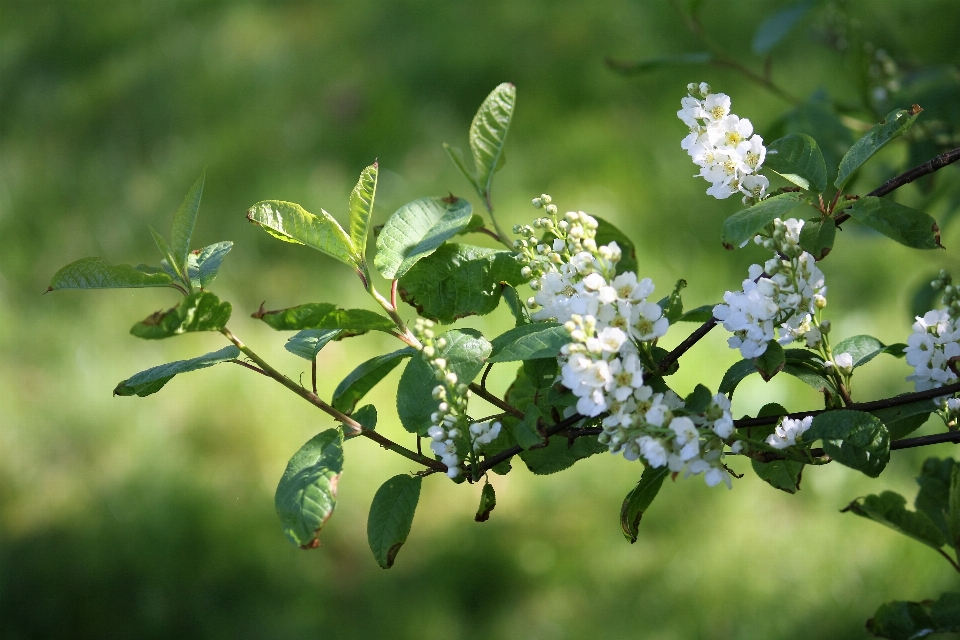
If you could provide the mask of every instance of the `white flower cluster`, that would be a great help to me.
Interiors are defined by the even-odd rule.
[[[813,416],[807,416],[801,419],[784,418],[781,424],[776,427],[775,432],[767,437],[766,443],[771,446],[778,449],[784,449],[790,446],[797,444],[797,438],[810,428],[813,420]]]
[[[929,311],[922,317],[917,316],[905,350],[906,361],[915,371],[906,380],[914,382],[916,391],[922,391],[940,387],[958,380],[955,362],[960,361],[960,286],[953,285],[951,275],[943,269],[931,285],[936,290],[943,290],[944,309]],[[960,400],[945,397],[940,399],[946,423],[955,423],[960,415]]]
[[[433,389],[433,398],[439,401],[438,410],[431,414],[431,424],[426,433],[431,439],[430,448],[448,468],[447,475],[452,479],[458,477],[462,472],[460,465],[463,457],[494,440],[500,434],[501,422],[489,422],[475,423],[466,428],[470,421],[466,412],[470,393],[467,385],[459,382],[456,373],[449,369],[446,359],[437,355],[446,345],[446,338],[435,336],[432,322],[421,318],[415,323],[414,332],[423,345],[421,353],[432,369],[439,384]]]
[[[779,329],[779,343],[784,344],[803,339],[808,347],[817,347],[823,337],[814,315],[826,305],[826,288],[823,274],[817,266],[814,257],[799,246],[799,235],[803,225],[803,220],[789,219],[785,221],[775,219],[772,234],[755,236],[755,242],[774,252],[775,256],[761,265],[755,264],[750,267],[742,291],[724,293],[724,303],[714,307],[713,314],[733,336],[728,341],[729,347],[739,349],[744,358],[756,358],[765,352],[769,341],[776,339],[775,329]]]
[[[655,288],[650,278],[639,280],[633,271],[615,275],[621,252],[616,243],[598,247],[595,240],[598,221],[583,212],[568,212],[561,220],[548,195],[533,200],[536,207],[546,207],[547,216],[536,220],[533,225],[513,229],[524,237],[515,243],[524,271],[537,295],[528,301],[534,320],[562,322],[572,338],[558,357],[561,367],[560,380],[577,398],[576,411],[590,418],[604,414],[600,442],[630,461],[643,458],[647,465],[695,474],[704,473],[707,484],[730,483],[729,475],[721,461],[723,442],[734,431],[727,398],[717,395],[704,416],[673,415],[685,405],[674,392],[658,393],[644,383],[643,354],[649,355],[649,343],[664,335],[670,325],[660,306],[647,300]],[[537,239],[537,232],[554,236],[549,242]]]
[[[688,95],[681,100],[681,110],[676,114],[689,127],[690,133],[681,141],[681,146],[701,169],[699,175],[712,184],[706,193],[719,199],[724,199],[738,192],[745,194],[744,203],[762,200],[770,183],[767,178],[757,173],[765,159],[766,151],[761,136],[753,134],[753,127],[749,119],[742,119],[730,112],[731,104],[729,96],[721,93],[713,94],[706,83],[692,83],[687,86]]]

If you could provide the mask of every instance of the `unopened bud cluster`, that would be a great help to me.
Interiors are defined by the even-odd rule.
[[[665,334],[670,324],[659,305],[648,300],[655,288],[649,277],[639,280],[634,272],[615,273],[622,254],[616,243],[598,247],[595,240],[598,222],[584,212],[569,212],[560,220],[549,195],[534,199],[534,206],[547,208],[548,216],[528,225],[514,228],[523,238],[515,244],[531,286],[537,292],[530,304],[533,320],[562,322],[572,341],[562,348],[558,361],[561,366],[560,381],[577,399],[575,411],[590,418],[600,416],[603,432],[598,439],[614,454],[622,454],[627,460],[643,459],[647,465],[695,474],[704,473],[707,484],[729,483],[729,476],[721,461],[723,440],[732,434],[733,426],[727,398],[718,395],[707,414],[713,417],[680,415],[674,418],[674,410],[682,410],[683,402],[674,392],[656,393],[645,383],[641,352]]]
[[[431,414],[431,424],[426,433],[431,439],[430,448],[447,467],[447,475],[452,479],[462,474],[461,463],[464,457],[493,441],[499,434],[501,426],[500,422],[487,422],[471,424],[467,412],[470,391],[467,385],[459,381],[457,374],[450,368],[446,359],[440,356],[448,344],[444,337],[435,335],[433,322],[419,317],[412,330],[422,344],[422,356],[429,365],[438,383],[431,394],[439,403],[436,411]]]
[[[731,101],[728,95],[711,93],[710,87],[705,83],[687,85],[688,95],[681,100],[681,110],[677,112],[678,117],[689,127],[689,133],[680,144],[687,151],[694,163],[701,167],[698,175],[712,184],[706,193],[721,200],[739,192],[744,194],[743,203],[751,204],[763,199],[769,186],[768,179],[758,173],[767,153],[761,137],[753,134],[753,127],[749,119],[742,119],[730,112]]]
[[[755,242],[776,254],[762,265],[754,264],[748,269],[748,278],[742,282],[742,291],[724,293],[724,303],[714,307],[713,314],[733,336],[728,341],[730,348],[739,349],[744,358],[754,358],[763,354],[771,340],[777,339],[782,345],[802,339],[811,348],[819,347],[824,327],[817,324],[816,314],[826,306],[826,286],[823,272],[817,267],[814,257],[799,246],[799,235],[805,221],[793,219],[783,221],[776,219],[765,233],[755,237]],[[775,332],[779,330],[779,340]]]

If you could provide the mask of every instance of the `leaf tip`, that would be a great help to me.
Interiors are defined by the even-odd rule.
[[[251,314],[251,317],[255,319],[262,319],[266,315],[267,311],[265,307],[265,299],[259,307],[257,311]]]
[[[389,550],[387,554],[386,561],[384,565],[382,565],[384,569],[389,569],[394,565],[395,559],[400,549],[403,546],[404,542],[400,542],[393,545]]]

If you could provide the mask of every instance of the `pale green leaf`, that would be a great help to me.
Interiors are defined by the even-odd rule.
[[[339,329],[306,329],[300,331],[289,339],[283,347],[289,352],[309,361],[313,361],[321,349],[329,342],[337,339],[343,331]]]
[[[495,88],[482,103],[470,126],[469,141],[476,170],[476,178],[479,194],[489,205],[493,176],[502,164],[504,143],[511,123],[516,97],[516,90],[513,84],[505,83]]]
[[[443,148],[454,164],[461,173],[468,181],[471,185],[482,197],[482,193],[477,181],[475,174],[467,167],[463,151],[458,147],[451,146],[446,143],[442,143]]]
[[[65,266],[55,273],[51,280],[48,291],[72,289],[95,289],[161,287],[175,287],[173,280],[168,274],[161,272],[148,272],[146,267],[135,268],[129,265],[110,265],[98,257],[88,257],[76,261]]]
[[[378,178],[378,162],[365,168],[362,172],[358,182],[351,193],[349,201],[350,222],[349,226],[351,243],[362,260],[366,253],[367,236],[374,205]]]
[[[469,224],[472,213],[471,205],[465,199],[452,197],[444,198],[423,198],[409,203],[400,208],[387,220],[376,241],[377,252],[374,263],[379,272],[387,279],[397,279],[403,276],[416,262],[437,250],[444,242],[457,234]]]
[[[885,345],[875,338],[867,335],[857,335],[845,339],[835,344],[832,349],[835,356],[844,353],[849,353],[853,359],[853,367],[856,368],[868,362],[878,355],[884,352]]]
[[[205,247],[200,250],[192,252],[189,257],[189,273],[191,281],[195,281],[194,287],[206,287],[214,281],[218,274],[225,256],[233,248],[233,243],[229,241],[224,241]]]
[[[372,311],[360,309],[340,309],[330,303],[309,303],[285,309],[267,311],[261,309],[252,316],[261,320],[276,330],[330,329],[341,329],[351,335],[358,335],[371,330],[377,330],[391,333],[397,328],[394,322],[388,318]]]
[[[319,216],[307,212],[299,204],[273,200],[259,202],[247,211],[247,219],[260,225],[273,236],[285,241],[307,245],[356,268],[360,261],[360,252],[334,218],[322,208]]]

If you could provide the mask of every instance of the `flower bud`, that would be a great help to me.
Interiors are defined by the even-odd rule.
[[[831,324],[829,320],[823,320],[820,324],[820,330],[822,334],[829,334],[831,328]]]
[[[826,307],[827,303],[825,297],[819,294],[815,294],[813,297],[814,306],[818,309],[822,309]]]

